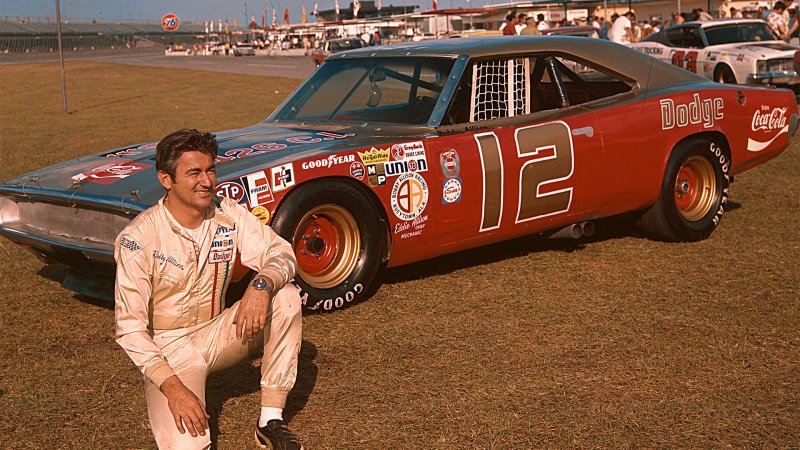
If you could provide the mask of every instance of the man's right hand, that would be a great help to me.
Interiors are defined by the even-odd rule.
[[[182,383],[176,374],[161,383],[160,390],[166,397],[177,428],[181,434],[185,434],[184,423],[186,428],[193,437],[200,435],[205,435],[205,430],[208,426],[208,420],[210,417],[206,412],[203,405],[197,396]]]

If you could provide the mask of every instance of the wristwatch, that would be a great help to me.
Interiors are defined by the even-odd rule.
[[[257,290],[261,290],[269,292],[272,292],[273,289],[269,284],[264,278],[256,278],[256,279],[252,281],[250,285],[255,289]]]

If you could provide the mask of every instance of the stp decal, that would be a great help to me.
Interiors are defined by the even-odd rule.
[[[274,199],[266,173],[263,170],[255,173],[244,176],[242,179],[246,187],[250,208],[269,203],[275,200]]]
[[[698,124],[702,123],[704,128],[708,128],[713,127],[715,120],[721,120],[723,117],[723,100],[719,98],[701,100],[699,94],[693,94],[694,100],[687,104],[682,104],[676,105],[672,99],[660,99],[662,126],[663,131],[675,127],[683,127],[689,124]]]
[[[443,204],[449,204],[457,202],[461,200],[462,189],[461,178],[450,178],[444,181],[442,192],[442,200]]]
[[[424,210],[428,201],[428,187],[426,182],[422,176],[414,172],[409,172],[398,177],[393,186],[391,197],[391,203],[394,214],[400,219],[406,221],[412,220],[420,215]]]
[[[284,190],[294,185],[295,181],[293,167],[292,163],[291,163],[271,168],[271,177],[273,188],[276,192]]]
[[[751,129],[753,136],[761,139],[756,139],[752,137],[748,138],[747,151],[756,152],[763,150],[784,133],[788,133],[789,128],[786,115],[787,107],[777,108],[771,108],[767,105],[763,105],[754,113],[751,124]]]
[[[440,153],[440,162],[443,175],[448,178],[458,177],[460,173],[460,162],[458,154],[455,149],[450,149],[444,151]]]
[[[244,191],[244,187],[240,184],[236,182],[224,182],[217,185],[215,189],[215,195],[219,197],[224,197],[229,198],[237,202],[241,202],[245,198]]]
[[[103,185],[107,185],[153,166],[149,164],[143,164],[131,161],[128,162],[104,164],[89,171],[78,174],[70,178],[76,181],[83,181],[92,182]]]

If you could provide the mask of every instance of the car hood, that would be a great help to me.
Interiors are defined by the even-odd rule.
[[[91,203],[101,205],[122,205],[141,210],[157,202],[165,192],[156,178],[155,161],[156,141],[117,148],[81,157],[10,179],[0,184],[0,192],[21,194],[39,197],[55,197],[75,203]],[[217,161],[217,182],[234,179],[259,170],[297,160],[351,149],[382,145],[413,136],[417,138],[430,129],[363,125],[359,124],[343,125],[264,122],[246,128],[216,133],[219,146]]]
[[[742,54],[756,58],[764,58],[787,57],[791,58],[798,47],[786,43],[782,41],[769,41],[765,42],[752,42],[721,45],[708,48],[717,51],[727,51]]]

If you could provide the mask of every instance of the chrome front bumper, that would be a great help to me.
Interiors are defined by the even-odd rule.
[[[780,72],[765,72],[753,74],[749,74],[746,81],[746,84],[753,85],[793,85],[800,84],[800,75],[794,71],[782,71]]]

